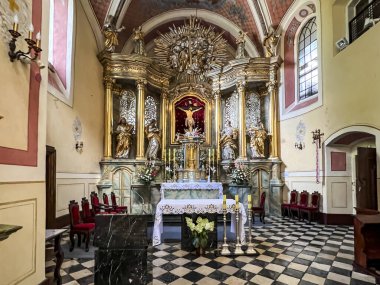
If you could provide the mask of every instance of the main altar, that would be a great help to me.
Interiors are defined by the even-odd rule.
[[[109,23],[105,35],[108,44],[98,57],[103,66],[105,95],[104,112],[104,154],[100,162],[101,178],[97,186],[100,192],[115,192],[119,204],[126,205],[130,214],[154,214],[161,199],[219,199],[224,195],[231,199],[237,194],[245,207],[247,194],[253,195],[253,204],[258,204],[259,196],[262,192],[267,192],[266,210],[270,214],[279,215],[283,184],[280,173],[281,161],[278,151],[278,71],[282,61],[276,50],[276,40],[279,35],[267,34],[265,49],[273,49],[263,57],[249,57],[245,50],[245,33],[241,30],[232,45],[222,33],[216,31],[213,26],[192,16],[181,27],[172,26],[169,32],[157,36],[154,47],[145,48],[143,28],[135,27],[133,36],[134,46],[131,54],[115,52],[115,39],[120,31]],[[242,185],[237,185],[231,176],[236,168],[245,168],[247,176]]]

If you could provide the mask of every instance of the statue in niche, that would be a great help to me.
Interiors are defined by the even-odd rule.
[[[225,127],[221,132],[220,144],[222,151],[222,159],[225,160],[234,160],[236,157],[236,151],[238,150],[237,139],[238,135],[238,131],[237,129],[232,127],[230,121],[228,120]]]
[[[144,55],[144,56],[146,55],[145,48],[144,39],[144,35],[142,31],[142,26],[137,27],[139,28],[134,28],[133,31],[133,41],[135,42],[134,51],[135,54]]]
[[[105,25],[103,26],[103,30],[104,40],[105,50],[109,52],[114,52],[116,46],[118,46],[118,34],[126,28],[123,26],[118,29],[117,30],[115,26],[112,22],[112,18],[109,18]]]
[[[260,122],[259,127],[255,127],[253,124],[247,131],[247,132],[250,137],[251,158],[261,158],[265,157],[265,141],[267,137],[267,133],[262,122]]]
[[[191,133],[193,132],[193,127],[195,126],[195,122],[193,117],[193,113],[194,113],[202,109],[203,109],[203,107],[199,107],[194,109],[193,108],[191,105],[188,109],[181,108],[183,107],[178,106],[177,108],[182,111],[186,113],[185,126],[188,127],[188,132]]]
[[[127,123],[126,119],[123,116],[119,121],[118,125],[116,129],[117,137],[117,142],[115,158],[127,158],[129,157],[129,153],[132,143],[132,135],[133,125]]]
[[[246,32],[240,31],[239,30],[239,35],[237,39],[236,40],[237,47],[236,54],[235,58],[237,59],[244,58],[245,56],[245,37],[247,34]]]
[[[265,57],[269,57],[276,56],[277,52],[277,47],[281,34],[276,34],[274,28],[271,26],[270,25],[268,32],[265,37],[263,41],[264,50],[265,54]]]
[[[145,127],[145,131],[147,138],[149,142],[146,153],[146,158],[151,160],[155,160],[157,159],[157,155],[161,144],[161,140],[160,138],[161,134],[161,130],[157,127],[156,119],[152,119],[150,123],[146,126]]]

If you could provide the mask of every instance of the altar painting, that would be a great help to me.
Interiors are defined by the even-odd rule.
[[[206,143],[208,143],[209,139],[207,135],[209,131],[208,128],[208,115],[209,117],[208,103],[193,93],[192,95],[186,95],[181,97],[177,100],[173,102],[172,107],[172,114],[175,114],[172,118],[172,143],[176,143],[175,140],[176,134],[184,134],[187,132],[191,132],[195,130],[201,134],[205,133],[206,139]]]

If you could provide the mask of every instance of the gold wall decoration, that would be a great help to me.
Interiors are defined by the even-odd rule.
[[[193,113],[190,115],[195,115],[198,111],[200,116],[203,111],[203,119],[201,131],[205,133],[205,144],[209,146],[211,139],[211,123],[210,119],[211,115],[211,105],[209,101],[204,99],[198,94],[194,92],[185,92],[175,99],[171,101],[169,109],[171,121],[171,144],[176,144],[180,143],[176,141],[176,134],[181,127],[185,122],[187,114],[184,113],[180,119],[177,115],[181,113],[181,111],[176,109],[177,103],[181,102],[182,100],[186,99],[188,104],[186,108],[192,108]],[[195,118],[195,123],[194,128],[200,128],[197,121]],[[201,104],[194,104],[196,102],[201,102]],[[203,106],[197,106],[201,105]]]
[[[227,59],[226,46],[226,40],[222,37],[222,33],[216,33],[213,26],[204,27],[198,18],[191,16],[188,22],[179,27],[173,26],[167,34],[161,34],[159,38],[155,40],[156,46],[155,48],[156,58],[162,65],[177,72],[177,80],[184,82],[197,82],[206,80],[206,73],[213,69],[221,67]]]

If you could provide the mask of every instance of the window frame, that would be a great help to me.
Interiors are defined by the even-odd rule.
[[[75,52],[76,18],[75,0],[66,0],[68,3],[68,7],[67,22],[73,24],[68,26],[67,30],[66,53],[66,88],[65,86],[55,70],[54,66],[49,60],[49,74],[48,93],[55,97],[67,105],[71,107],[73,106],[73,98],[74,76],[74,62]],[[50,4],[49,11],[49,51],[53,52],[54,48],[52,50],[54,38],[54,21],[50,18],[54,16],[54,0],[50,0],[49,3]],[[54,80],[55,86],[49,81]]]
[[[295,79],[296,83],[296,92],[297,96],[296,101],[298,103],[305,102],[312,99],[318,95],[319,91],[319,68],[320,64],[319,55],[318,32],[317,17],[314,13],[311,16],[306,18],[300,26],[297,32],[296,37],[295,52],[296,54],[295,59],[297,60],[296,65],[296,75]],[[306,73],[302,76],[300,74],[300,57],[299,59],[300,51],[300,45],[302,32],[304,31],[307,26],[314,18],[314,23],[311,25],[315,25],[316,29],[315,28],[317,46],[316,49],[317,57],[316,55],[317,63],[317,67],[311,70],[310,72]],[[317,92],[311,95],[301,99],[300,92],[300,81],[301,77],[308,75],[306,74],[310,74],[317,69],[318,75]],[[308,80],[305,80],[305,84],[306,82]],[[311,42],[310,45],[311,47]]]

